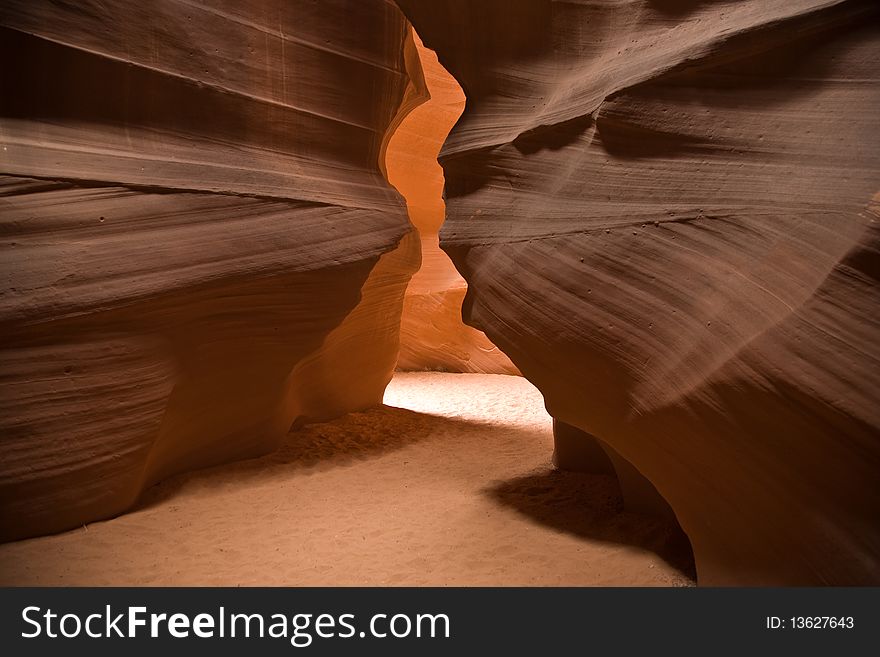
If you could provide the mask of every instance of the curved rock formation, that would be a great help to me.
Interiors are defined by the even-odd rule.
[[[409,216],[421,238],[421,267],[411,280],[406,293],[400,331],[401,335],[398,368],[402,370],[437,370],[461,372],[516,374],[517,370],[506,356],[491,343],[482,332],[464,324],[461,318],[461,306],[468,286],[439,245],[438,233],[444,219],[445,207],[442,197],[444,178],[437,157],[445,138],[464,109],[465,99],[460,87],[439,63],[435,54],[424,47],[417,35],[414,41],[430,98],[406,115],[390,139],[386,156],[388,179],[406,199]]]
[[[442,150],[448,212],[440,243],[468,282],[465,321],[483,330],[541,390],[555,418],[595,436],[636,468],[670,504],[693,544],[700,582],[708,584],[880,584],[880,265],[877,193],[880,182],[880,25],[875,2],[806,0],[597,2],[397,0],[417,30],[468,95],[467,109]]]
[[[379,0],[255,0],[251,2],[159,0],[147,4],[113,0],[75,2],[11,1],[0,7],[4,69],[0,91],[1,191],[4,263],[0,307],[3,343],[0,353],[0,416],[3,456],[0,466],[0,540],[61,530],[125,510],[144,487],[173,472],[263,453],[278,444],[295,420],[322,418],[379,403],[395,364],[403,289],[418,264],[418,246],[399,195],[385,180],[380,163],[391,132],[405,113],[426,96],[413,49],[403,52],[408,25],[395,5]]]

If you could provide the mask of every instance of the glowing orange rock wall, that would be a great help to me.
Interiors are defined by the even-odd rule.
[[[424,47],[416,35],[415,42],[430,98],[407,115],[392,136],[387,149],[386,164],[389,179],[406,199],[409,215],[420,236],[422,258],[421,267],[411,280],[405,296],[402,320],[398,368],[404,370],[441,370],[459,372],[518,373],[512,363],[482,332],[464,324],[461,319],[461,306],[468,286],[446,254],[440,251],[438,233],[445,217],[445,205],[442,199],[444,179],[437,157],[445,138],[464,109],[465,99],[463,91],[439,63],[435,54]]]

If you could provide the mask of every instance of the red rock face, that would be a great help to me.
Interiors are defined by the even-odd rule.
[[[798,1],[579,3],[438,0],[397,2],[468,95],[467,109],[442,150],[448,216],[439,240],[469,284],[464,313],[467,322],[485,332],[541,390],[555,418],[594,436],[637,470],[667,500],[692,542],[702,584],[863,584],[880,582],[880,342],[878,282],[878,204],[880,112],[880,34],[876,3]]]
[[[74,3],[5,2],[0,12],[4,68],[0,98],[2,165],[3,282],[0,311],[3,335],[0,386],[3,457],[0,463],[0,538],[8,539],[61,530],[126,510],[144,487],[176,471],[259,454],[275,447],[295,420],[322,418],[378,404],[396,362],[403,289],[418,264],[418,248],[401,197],[386,181],[381,167],[388,138],[405,113],[426,96],[413,55],[405,56],[406,21],[394,6],[378,0],[204,2],[100,0]]]

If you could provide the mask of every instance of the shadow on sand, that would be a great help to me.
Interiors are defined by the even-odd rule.
[[[609,475],[598,475],[561,471],[550,467],[546,472],[536,473],[502,482],[486,489],[486,493],[500,503],[512,508],[545,526],[583,538],[633,546],[652,551],[691,580],[696,581],[693,553],[687,536],[676,524],[659,517],[644,515],[625,511],[622,497],[616,478]]]

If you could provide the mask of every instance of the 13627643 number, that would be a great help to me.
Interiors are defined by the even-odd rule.
[[[854,626],[854,618],[851,616],[792,616],[790,619],[790,629],[852,629]]]

